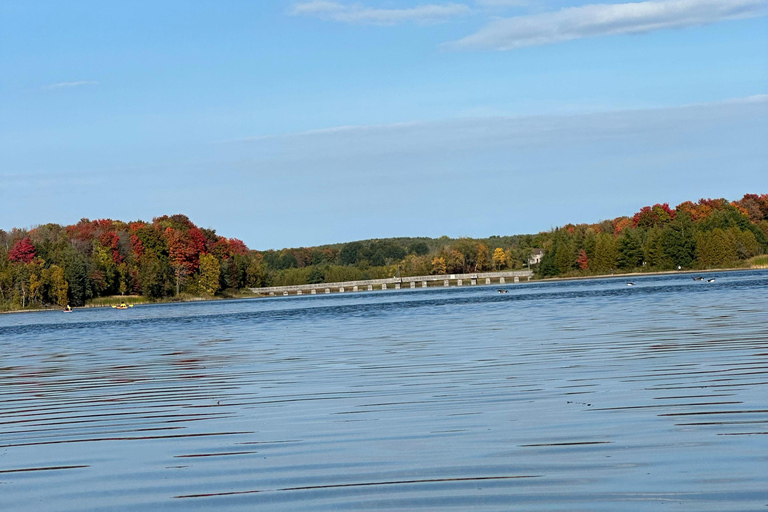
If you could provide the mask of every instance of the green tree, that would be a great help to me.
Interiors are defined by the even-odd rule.
[[[632,269],[641,265],[643,261],[644,256],[640,241],[638,238],[636,230],[630,229],[626,229],[618,240],[618,245],[617,266],[622,269]]]
[[[555,276],[559,274],[559,269],[555,262],[556,253],[553,246],[552,248],[551,244],[549,249],[545,248],[543,256],[539,265],[539,272],[542,277],[550,277]]]
[[[665,258],[671,261],[675,267],[690,268],[693,264],[696,252],[695,226],[688,213],[683,212],[675,217],[674,221],[664,226],[661,236],[661,245]]]
[[[663,240],[663,230],[660,228],[652,228],[647,230],[643,246],[644,258],[647,265],[654,269],[665,269],[672,268],[673,264],[664,251]]]
[[[705,268],[727,266],[736,261],[737,257],[737,249],[733,238],[728,236],[724,230],[720,228],[716,228],[710,231],[701,232],[697,234],[697,258],[700,265]]]
[[[309,274],[306,280],[308,284],[316,284],[324,282],[324,276],[321,270],[317,266],[313,266],[311,269]]]
[[[152,253],[148,253],[141,257],[139,261],[139,268],[138,277],[140,289],[145,296],[154,299],[161,298],[171,294],[174,288],[173,283],[173,272],[166,258],[160,257]]]
[[[553,233],[552,246],[551,253],[552,251],[553,262],[558,274],[565,274],[575,269],[577,257],[577,249],[572,236],[564,229],[558,229]],[[546,270],[551,272],[551,267],[547,266]]]
[[[596,234],[595,255],[591,263],[591,268],[597,272],[602,273],[606,273],[611,271],[617,267],[617,261],[618,253],[616,241],[612,235],[605,233]]]
[[[67,255],[64,270],[65,279],[68,284],[69,303],[73,306],[84,306],[90,294],[89,289],[89,282],[86,262],[81,255],[72,251]]]
[[[429,252],[429,247],[424,241],[418,241],[420,242],[415,242],[408,246],[408,252],[414,254],[418,256],[426,256]]]

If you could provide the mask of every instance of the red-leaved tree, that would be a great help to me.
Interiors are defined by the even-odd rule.
[[[34,245],[32,243],[29,237],[25,237],[15,243],[8,254],[9,260],[16,262],[29,263],[34,259],[36,254]]]

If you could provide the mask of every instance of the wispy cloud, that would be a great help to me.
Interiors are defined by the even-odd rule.
[[[54,89],[71,88],[85,86],[89,86],[98,85],[98,81],[75,81],[71,82],[63,82],[47,85],[42,88],[47,90]]]
[[[482,49],[507,50],[530,46],[548,44],[595,36],[638,33],[664,29],[694,26],[729,20],[762,16],[768,14],[768,0],[669,0],[616,4],[598,4],[569,8],[547,13],[506,18],[491,23],[474,34],[445,45],[454,49]]]
[[[407,22],[430,23],[444,21],[449,18],[467,14],[472,11],[467,5],[454,3],[434,4],[428,4],[407,8],[376,8],[358,4],[344,4],[339,2],[322,0],[315,0],[307,2],[295,4],[289,12],[294,15],[301,15],[312,16],[340,22],[356,24],[367,24],[390,25]]]
[[[517,7],[526,6],[530,4],[530,0],[476,0],[476,4],[486,7]]]
[[[356,155],[397,155],[430,154],[434,156],[446,152],[483,152],[491,148],[524,149],[558,147],[590,141],[609,141],[624,137],[637,137],[663,144],[666,136],[677,131],[697,133],[698,128],[705,125],[715,128],[728,119],[755,119],[765,115],[768,104],[768,95],[764,94],[718,102],[634,110],[607,111],[565,115],[502,116],[450,119],[437,121],[418,121],[376,125],[341,126],[280,135],[249,137],[228,141],[238,143],[241,150],[251,146],[263,157],[284,160],[300,159],[329,160],[352,158]]]

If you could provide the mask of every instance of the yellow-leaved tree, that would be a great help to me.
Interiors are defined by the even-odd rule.
[[[507,257],[505,251],[500,247],[495,249],[493,253],[492,260],[494,265],[497,270],[506,267],[507,263]]]
[[[432,261],[431,265],[432,267],[432,274],[446,274],[446,270],[447,271],[445,258],[441,257],[435,257]]]
[[[64,307],[68,305],[68,295],[69,287],[65,277],[64,269],[56,265],[52,265],[50,269],[50,276],[51,294],[57,305]]]
[[[213,254],[204,254],[200,256],[199,263],[200,274],[199,283],[201,291],[209,295],[214,295],[219,288],[219,284],[220,270],[219,261]]]

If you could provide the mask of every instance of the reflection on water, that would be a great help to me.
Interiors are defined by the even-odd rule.
[[[633,288],[620,279],[512,285],[504,295],[489,287],[368,293],[135,307],[129,310],[102,309],[0,316],[0,510],[37,511],[138,510],[446,510],[686,510],[709,511],[766,510],[768,497],[768,271],[717,274],[714,284],[681,275],[635,278]]]

